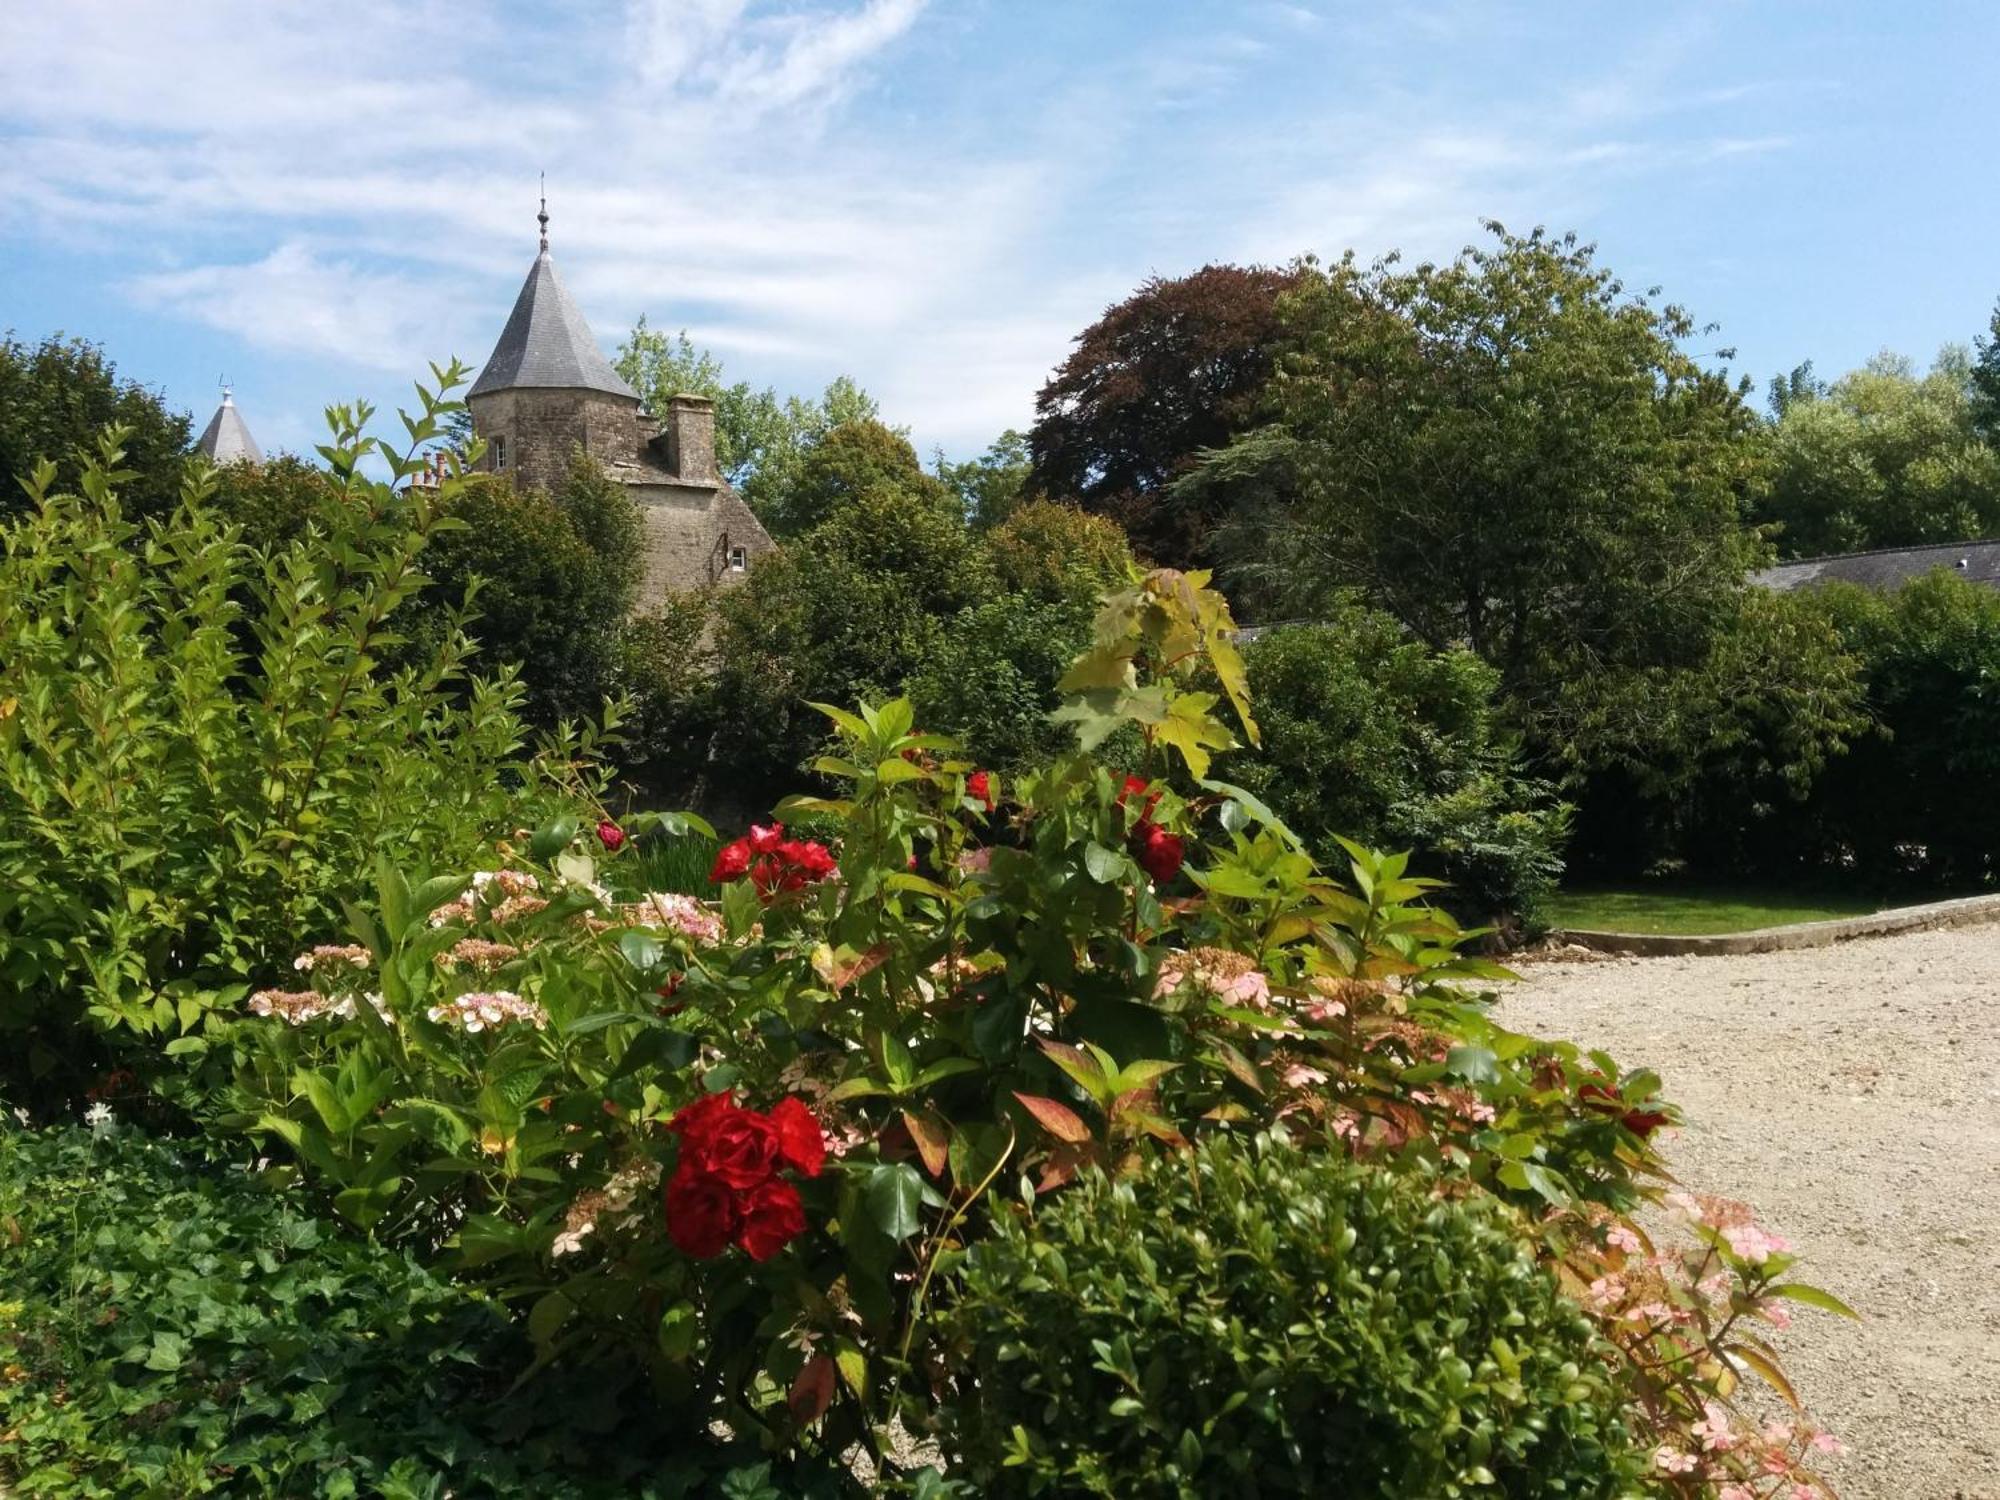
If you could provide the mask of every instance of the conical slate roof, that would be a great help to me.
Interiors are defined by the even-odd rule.
[[[263,463],[263,454],[251,435],[239,411],[234,405],[232,392],[225,390],[220,404],[197,443],[197,450],[218,466],[234,462]]]
[[[495,348],[468,394],[472,396],[517,388],[588,389],[636,400],[640,399],[607,362],[583,316],[563,286],[544,240]]]

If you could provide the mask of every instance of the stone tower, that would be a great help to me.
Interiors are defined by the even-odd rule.
[[[731,581],[775,544],[717,469],[713,403],[700,395],[675,395],[660,416],[643,411],[639,397],[612,368],[558,275],[549,250],[546,203],[539,212],[540,249],[498,341],[467,397],[475,431],[488,444],[483,466],[524,488],[559,489],[578,448],[626,488],[640,508],[645,527],[645,575],[639,609],[653,608],[665,592]]]

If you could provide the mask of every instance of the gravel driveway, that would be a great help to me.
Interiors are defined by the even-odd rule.
[[[1498,1013],[1506,1025],[1607,1048],[1624,1067],[1654,1066],[1689,1122],[1665,1152],[1684,1185],[1753,1203],[1766,1227],[1794,1242],[1803,1278],[1828,1288],[1864,1314],[1860,1324],[1800,1309],[1784,1342],[1790,1374],[1819,1419],[1849,1446],[1827,1469],[1845,1500],[2000,1500],[2000,926],[1912,934],[1776,955],[1524,962]]]

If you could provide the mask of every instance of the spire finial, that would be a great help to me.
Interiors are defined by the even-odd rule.
[[[545,253],[549,250],[548,229],[549,218],[546,205],[546,185],[545,172],[541,176],[541,195],[540,210],[537,217],[540,228],[540,252]]]

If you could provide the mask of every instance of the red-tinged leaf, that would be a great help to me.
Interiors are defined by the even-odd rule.
[[[1100,1157],[1094,1143],[1086,1147],[1064,1143],[1059,1143],[1044,1160],[1035,1188],[1037,1194],[1049,1192],[1072,1181],[1080,1167]]]
[[[836,952],[834,964],[825,977],[830,987],[837,991],[872,972],[884,962],[892,951],[889,943],[878,943],[862,954],[842,957]]]
[[[1091,1131],[1083,1119],[1067,1106],[1055,1100],[1014,1091],[1014,1096],[1049,1133],[1061,1141],[1072,1143],[1082,1143],[1091,1139]]]
[[[837,1368],[834,1360],[824,1355],[815,1355],[801,1368],[788,1393],[787,1404],[794,1422],[802,1428],[818,1420],[830,1406],[835,1390]]]
[[[1255,1093],[1264,1093],[1265,1085],[1262,1076],[1253,1063],[1234,1045],[1216,1038],[1212,1043],[1215,1060],[1219,1060],[1231,1075]]]
[[[942,1177],[948,1160],[949,1146],[947,1130],[944,1124],[928,1111],[920,1113],[902,1111],[902,1119],[926,1169],[934,1177]]]
[[[1745,1343],[1736,1343],[1725,1347],[1722,1352],[1740,1361],[1757,1374],[1797,1410],[1803,1410],[1799,1397],[1787,1378],[1774,1360]]]

